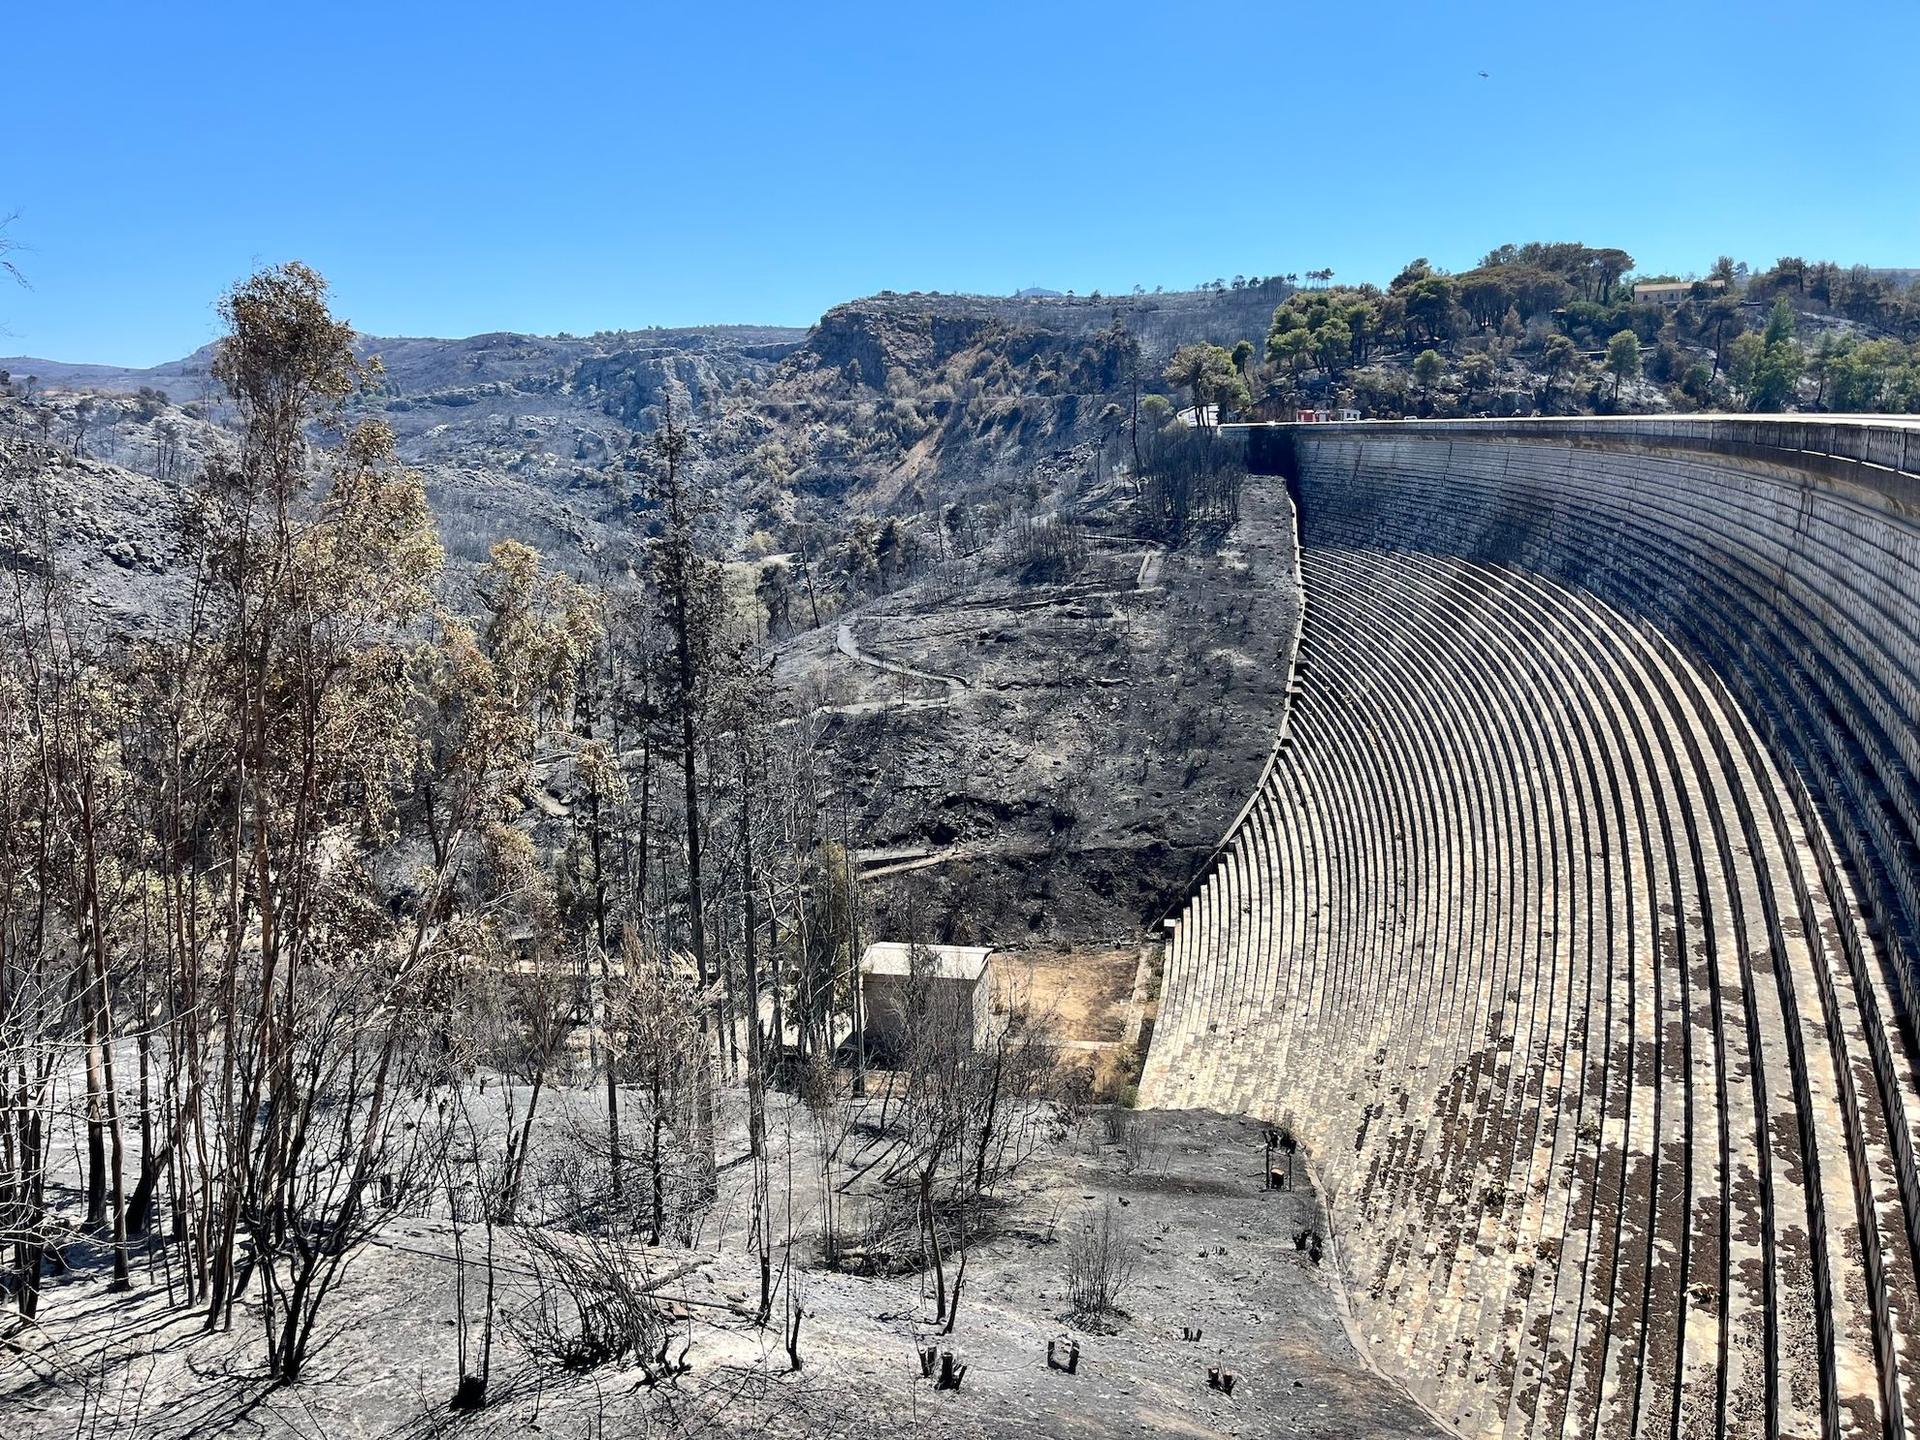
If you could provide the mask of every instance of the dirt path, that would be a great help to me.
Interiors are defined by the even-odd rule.
[[[855,638],[852,623],[844,620],[838,623],[836,645],[840,653],[857,662],[891,673],[946,686],[949,700],[969,687],[969,681],[955,675],[920,670],[910,666],[876,656],[862,649]]]

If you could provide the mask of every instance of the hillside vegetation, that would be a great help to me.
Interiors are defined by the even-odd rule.
[[[1659,310],[1623,299],[1631,258],[1577,247],[1516,247],[1461,277],[1415,264],[1383,289],[1335,286],[1327,269],[1164,296],[876,297],[835,308],[814,327],[380,341],[354,335],[306,266],[265,269],[224,296],[219,345],[153,372],[9,362],[0,390],[0,562],[8,572],[0,676],[0,1240],[20,1366],[0,1386],[60,1430],[151,1433],[146,1386],[175,1434],[224,1430],[291,1393],[310,1425],[516,1434],[553,1411],[600,1434],[613,1381],[639,1433],[914,1432],[929,1400],[977,1432],[1026,1391],[1046,1339],[1088,1354],[1091,1383],[1151,1365],[1114,1403],[1143,1429],[1236,1434],[1230,1377],[1243,1372],[1285,1424],[1430,1433],[1346,1345],[1322,1271],[1324,1210],[1271,1169],[1297,1136],[1191,1117],[1163,1131],[1129,1113],[1158,1012],[1156,928],[1261,772],[1289,676],[1298,562],[1285,490],[1247,475],[1214,424],[1326,399],[1422,413],[1911,400],[1912,295],[1809,266],[1727,277]],[[1018,946],[982,1012],[932,985],[927,945]],[[870,1033],[856,976],[872,939],[909,943],[898,1025]],[[1084,1406],[1069,1388],[1036,1409],[1045,1433],[1074,1433]],[[1285,1328],[1243,1318],[1249,1294],[1288,1312]]]
[[[1214,616],[1274,633],[1243,581],[1269,564],[1286,519],[1245,514],[1242,487],[1174,410],[1198,403],[1226,418],[1288,418],[1301,406],[1349,405],[1372,417],[1756,408],[1903,409],[1920,403],[1920,302],[1911,275],[1784,259],[1757,273],[1724,258],[1671,305],[1634,302],[1631,254],[1576,244],[1503,245],[1455,275],[1415,260],[1384,286],[1336,284],[1332,270],[1213,282],[1194,291],[1116,296],[883,294],[836,307],[807,332],[753,326],[440,340],[356,338],[355,356],[379,361],[341,408],[344,425],[379,419],[422,484],[447,554],[447,592],[469,606],[496,542],[516,539],[580,578],[640,576],[669,523],[655,486],[653,441],[669,414],[688,432],[687,473],[701,497],[698,543],[727,568],[725,590],[747,644],[830,710],[821,743],[859,755],[856,850],[924,849],[945,859],[895,886],[943,885],[944,929],[987,934],[1008,917],[1110,937],[1151,914],[1259,756],[1257,715],[1237,709],[1271,680],[1271,652],[1228,665],[1205,633]],[[235,413],[213,373],[213,348],[147,372],[8,360],[0,407],[17,477],[3,520],[20,564],[40,545],[76,575],[116,625],[146,630],[179,563],[176,515],[197,474],[232,450]],[[1010,693],[997,681],[926,689],[850,656],[841,635],[912,670],[1010,675],[1043,616],[1067,622],[1023,681],[1017,715],[986,701]],[[1039,877],[1082,846],[1123,862],[1091,861],[1096,888],[1070,904]],[[1095,749],[1145,776],[1174,753],[1180,784],[1124,785],[1079,763]],[[1088,676],[1128,706],[1102,716],[1098,746],[1046,734],[1088,720]],[[907,804],[902,768],[958,781],[947,801]],[[1064,795],[1044,759],[1062,761],[1082,796]],[[1171,546],[1174,559],[1137,585],[1143,563]],[[1170,714],[1173,740],[1145,720]],[[1125,899],[1102,917],[1098,896]]]
[[[1450,274],[1416,258],[1385,286],[1317,284],[1287,296],[1264,331],[1264,343],[1183,351],[1166,375],[1192,398],[1250,418],[1287,418],[1298,408],[1354,407],[1370,418],[1736,410],[1910,411],[1920,407],[1920,289],[1910,275],[1785,258],[1759,273],[1724,256],[1698,279],[1633,273],[1633,259],[1624,250],[1535,243],[1499,246],[1471,270]],[[1679,282],[1674,303],[1634,297],[1636,284]]]

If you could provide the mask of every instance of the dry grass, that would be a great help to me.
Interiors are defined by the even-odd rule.
[[[1129,1004],[1135,982],[1139,951],[1135,946],[1046,949],[996,952],[994,959],[995,1008],[1002,1013],[1024,1002],[1035,1012],[1052,1016],[1068,1062],[1079,1061],[1087,1070],[1090,1093],[1105,1100],[1127,1095],[1138,1082],[1144,1054],[1128,1041]]]
[[[1124,1038],[1128,1003],[1135,977],[1138,950],[1136,946],[1084,949],[1041,949],[999,952],[994,956],[996,1009],[1004,1011],[1023,998],[1035,1011],[1055,1016],[1063,1040],[1116,1043]]]

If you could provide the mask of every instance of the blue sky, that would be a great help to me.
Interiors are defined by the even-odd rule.
[[[833,302],[884,288],[1005,292],[1029,285],[1107,291],[1333,266],[1339,278],[1384,280],[1415,254],[1460,269],[1500,241],[1551,238],[1624,246],[1649,270],[1702,270],[1722,251],[1762,264],[1785,252],[1884,265],[1920,265],[1920,97],[1911,84],[1920,20],[1915,0],[1856,0],[1830,10],[1766,3],[1398,3],[1189,5],[1105,3],[847,4],[306,4],[41,4],[12,6],[0,44],[0,201],[33,289],[0,291],[0,352],[140,365],[178,356],[212,337],[217,292],[258,264],[300,257],[329,275],[342,313],[375,334],[448,334],[726,322],[808,323]]]

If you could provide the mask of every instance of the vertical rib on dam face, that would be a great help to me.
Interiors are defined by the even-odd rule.
[[[1913,1031],[1920,937],[1920,428],[1883,420],[1650,419],[1261,426],[1244,433],[1253,469],[1284,476],[1299,501],[1304,599],[1296,681],[1273,766],[1186,905],[1175,931],[1141,1102],[1290,1117],[1320,1169],[1362,1346],[1430,1407],[1469,1434],[1519,1436],[1919,1434],[1920,1103]]]

